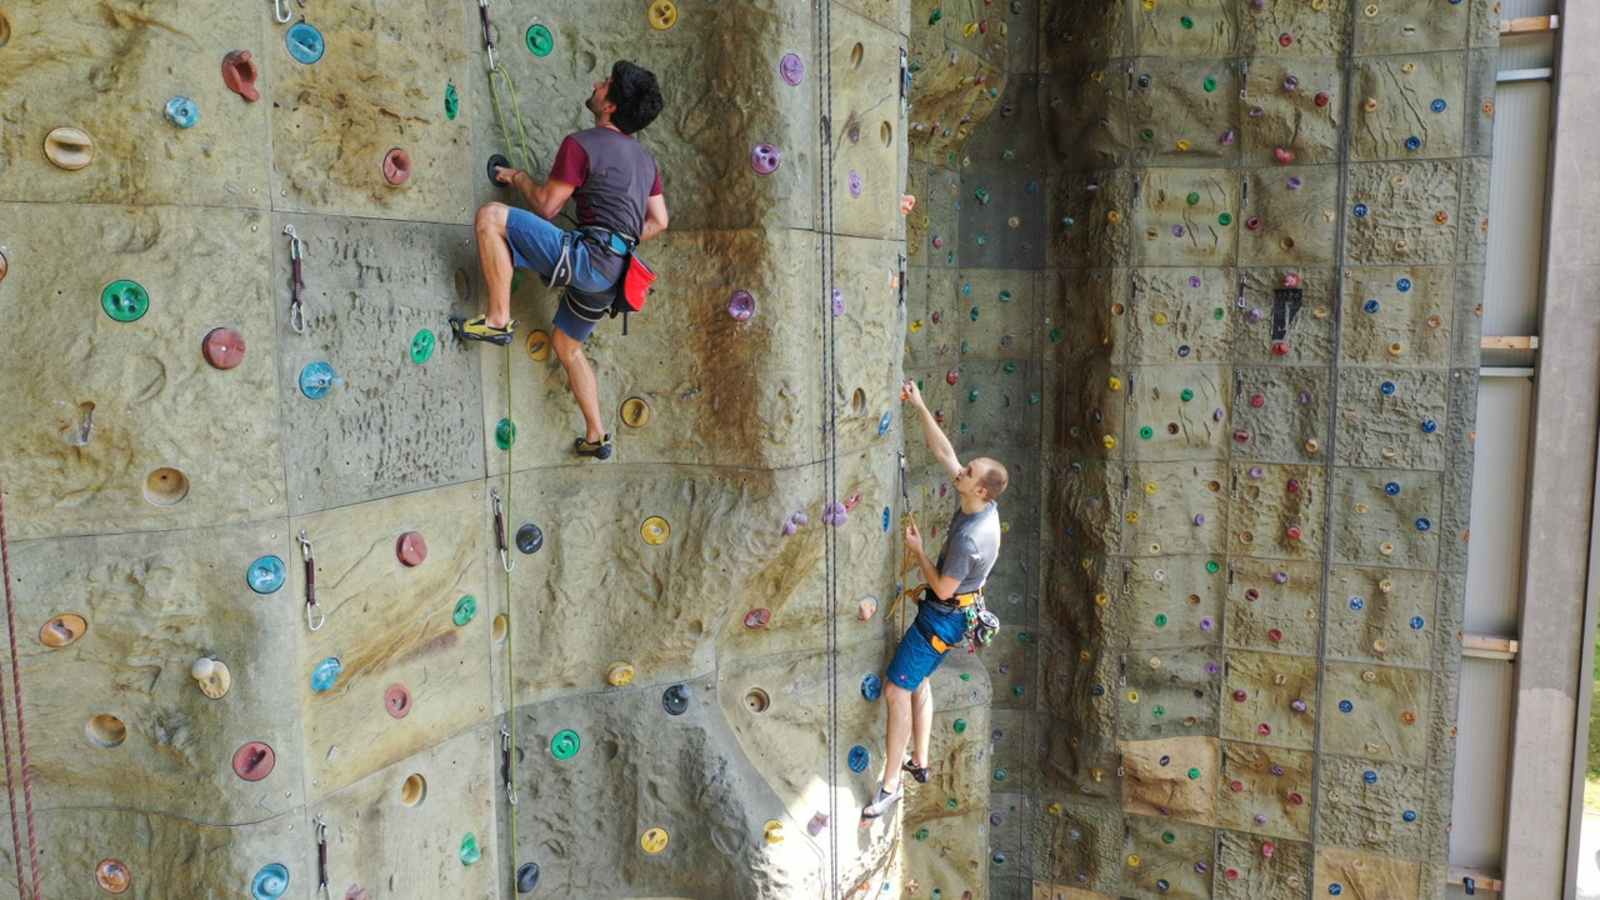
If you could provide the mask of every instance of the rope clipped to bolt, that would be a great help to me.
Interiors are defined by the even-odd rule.
[[[0,686],[0,740],[3,744],[13,843],[19,892],[24,891],[24,883],[32,885],[24,900],[42,900],[36,826],[32,797],[32,773],[27,741],[16,629],[15,604],[9,560],[9,544],[5,514],[4,487],[0,484],[0,568],[3,572],[7,628],[11,661],[11,693],[16,717],[31,878],[23,879],[21,843],[14,786],[16,782],[8,717],[10,710],[5,701],[4,690]]]
[[[483,40],[486,52],[488,77],[492,104],[497,126],[510,149],[513,163],[517,168],[530,172],[537,170],[537,160],[532,152],[526,123],[522,113],[513,79],[498,59],[490,13],[489,0],[478,0]],[[507,109],[510,113],[509,125]],[[516,126],[514,132],[510,125]]]

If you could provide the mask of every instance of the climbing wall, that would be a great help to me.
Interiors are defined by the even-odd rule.
[[[0,393],[0,451],[43,887],[49,897],[315,896],[323,872],[332,897],[743,897],[902,896],[910,880],[982,899],[991,783],[990,664],[957,659],[937,677],[939,778],[874,829],[856,827],[884,760],[880,671],[896,637],[897,523],[911,507],[928,521],[949,515],[948,498],[901,501],[897,453],[905,436],[897,391],[920,278],[904,277],[905,228],[895,204],[907,182],[908,126],[899,93],[910,11],[900,2],[494,1],[444,0],[399,4],[321,0],[247,3],[105,0],[79,15],[36,0],[0,4]],[[662,275],[648,309],[629,323],[604,322],[589,344],[616,457],[580,465],[569,452],[580,422],[548,340],[554,300],[524,272],[513,295],[518,338],[508,350],[454,343],[445,322],[484,303],[471,219],[480,203],[510,198],[483,177],[490,152],[545,170],[562,135],[591,122],[581,103],[616,58],[631,58],[661,76],[667,111],[642,137],[661,163],[673,227],[644,253]],[[1012,391],[986,319],[984,391]]]
[[[1059,330],[1045,346],[1044,594],[1041,607],[1042,753],[1033,869],[1035,898],[1156,897],[1296,898],[1318,896],[1429,898],[1444,894],[1472,436],[1496,32],[1487,0],[1363,3],[1352,0],[1103,0],[1047,4],[1040,12],[1043,78],[1036,107],[1050,142],[1048,249],[1042,313]]]

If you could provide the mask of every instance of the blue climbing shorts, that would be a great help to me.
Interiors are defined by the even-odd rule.
[[[563,292],[553,324],[558,329],[580,343],[585,341],[597,323],[609,310],[615,282],[593,268],[590,257],[591,247],[574,231],[566,231],[527,210],[513,207],[508,211],[507,236],[515,267],[533,270],[548,282],[562,253],[563,243],[570,243],[570,262],[573,274],[570,288]]]
[[[967,630],[967,619],[964,611],[949,608],[931,600],[931,591],[925,593],[916,618],[903,637],[886,673],[888,682],[908,691],[914,691],[941,663],[945,654],[936,650],[925,632],[931,632],[953,648],[961,643]]]

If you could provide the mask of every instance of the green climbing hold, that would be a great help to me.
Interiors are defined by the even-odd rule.
[[[553,736],[550,743],[551,754],[558,760],[568,760],[577,754],[581,748],[581,741],[578,734],[570,729],[564,729]]]
[[[1213,318],[1218,321],[1224,320],[1226,314],[1224,308],[1219,306],[1213,309]]]
[[[1170,831],[1165,831],[1161,836],[1162,842],[1166,844],[1173,844],[1176,840],[1176,835]]]
[[[1020,698],[1025,695],[1025,687],[1019,684],[1012,687],[1012,692],[1015,697]]]
[[[1186,196],[1186,201],[1189,206],[1195,206],[1201,201],[1201,195],[1197,192],[1191,192]]]
[[[517,430],[514,422],[508,418],[503,418],[497,424],[495,431],[495,439],[497,447],[503,451],[509,450],[516,440]]]
[[[942,18],[942,9],[938,8],[934,8],[931,13],[929,19],[929,25],[936,25]]]
[[[1008,148],[1002,152],[1002,159],[1006,161],[1014,161],[1017,155],[1015,149]]]
[[[1030,392],[1028,401],[1030,405],[1038,405],[1041,401],[1039,392]]]
[[[1001,290],[998,295],[998,299],[1002,302],[1011,302],[1013,295],[1009,290]]]
[[[1198,768],[1190,768],[1187,773],[1189,780],[1198,780],[1201,776],[1201,770]]]
[[[1141,130],[1139,134],[1141,140],[1148,142],[1153,141],[1155,135],[1153,129],[1146,128]]]
[[[417,332],[412,338],[410,348],[410,356],[412,363],[420,365],[426,363],[431,357],[435,349],[436,339],[434,332],[428,329],[424,329]]]
[[[1193,389],[1185,388],[1180,391],[1180,397],[1181,401],[1186,402],[1192,401],[1194,397]]]
[[[1217,86],[1216,77],[1208,76],[1203,81],[1203,90],[1208,93],[1216,91]]]
[[[480,861],[483,855],[475,834],[469,832],[462,839],[458,855],[462,864],[470,866]]]
[[[1231,225],[1233,218],[1230,213],[1224,212],[1218,215],[1218,223],[1223,226],[1227,226]]]
[[[1193,18],[1186,15],[1181,17],[1180,22],[1181,26],[1186,30],[1192,30],[1195,24]]]
[[[542,24],[535,23],[529,27],[525,35],[526,46],[533,55],[541,58],[550,54],[553,49],[554,38],[549,28]]]
[[[444,97],[444,106],[447,119],[452,120],[457,118],[459,111],[459,95],[456,87],[453,83],[448,83]]]
[[[987,205],[990,200],[990,193],[986,188],[978,187],[973,194],[980,204]]]
[[[925,827],[917,829],[913,836],[916,841],[925,841],[929,836],[929,830]]]
[[[1018,631],[1017,636],[1018,642],[1023,644],[1032,643],[1034,638],[1033,633],[1026,631]]]
[[[1139,437],[1143,440],[1150,440],[1154,434],[1154,429],[1150,426],[1142,426],[1139,430]]]
[[[947,799],[945,806],[950,810],[954,810],[958,808],[959,802],[954,796]]]
[[[475,597],[471,595],[465,595],[459,599],[454,608],[452,619],[455,625],[459,627],[467,625],[475,616],[477,609],[477,602]]]
[[[966,353],[970,352],[970,346],[969,341],[963,339],[961,346],[961,352]]]
[[[1157,705],[1152,708],[1152,717],[1159,719],[1164,717],[1166,712],[1164,706]]]
[[[1059,343],[1064,337],[1064,331],[1059,327],[1054,327],[1049,333],[1049,340],[1053,343]]]
[[[975,306],[970,311],[970,321],[978,321],[980,314],[980,308]]]
[[[1158,613],[1154,619],[1154,623],[1157,628],[1163,628],[1167,625],[1169,620],[1167,615],[1164,613]]]
[[[1014,374],[1017,370],[1017,365],[1015,361],[1008,361],[1002,365],[1003,371],[1007,374]]]
[[[971,673],[962,672],[959,677],[963,681],[971,681]]]
[[[1004,782],[1008,776],[1007,770],[1004,768],[997,768],[992,775],[995,782]]]
[[[976,389],[971,389],[968,394],[968,398],[969,402],[977,402],[979,395],[979,391]]]
[[[964,733],[967,728],[967,724],[966,720],[958,718],[953,723],[952,727],[954,732],[958,734]]]
[[[1220,564],[1214,560],[1208,560],[1205,565],[1206,571],[1211,574],[1216,574],[1220,569]]]
[[[139,283],[129,280],[116,280],[107,285],[103,290],[101,299],[102,307],[106,314],[115,321],[126,323],[135,321],[144,316],[148,309],[150,300],[148,293]]]

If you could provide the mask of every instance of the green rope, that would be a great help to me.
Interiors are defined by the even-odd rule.
[[[521,113],[516,90],[514,83],[503,65],[497,63],[488,73],[492,104],[497,122],[503,137],[510,148],[513,165],[531,174],[536,167],[537,161],[531,152],[526,123]],[[515,125],[515,134],[509,126],[505,110],[506,106],[510,109],[512,116],[510,123]],[[502,102],[502,87],[509,98],[508,102]]]

